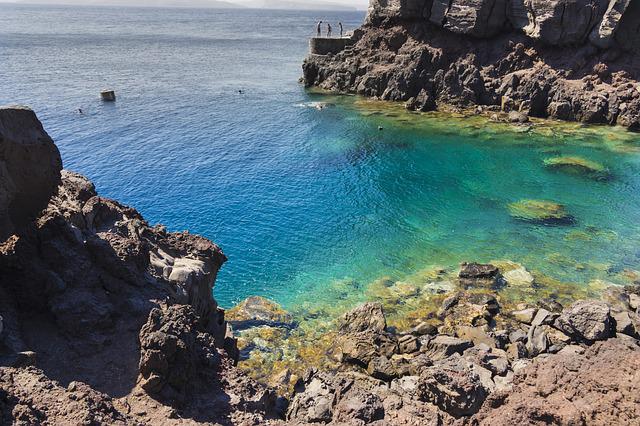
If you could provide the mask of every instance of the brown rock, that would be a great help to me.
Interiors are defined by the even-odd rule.
[[[60,173],[62,166],[60,155],[52,140],[43,128],[33,111],[25,107],[13,106],[15,107],[0,107],[0,242],[30,223],[47,205],[50,199],[55,193],[60,181]]]

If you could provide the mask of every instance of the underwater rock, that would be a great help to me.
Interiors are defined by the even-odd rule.
[[[610,177],[610,173],[608,169],[600,163],[575,156],[555,157],[544,160],[545,166],[552,169],[562,170],[567,172],[585,176],[596,179],[603,180]]]
[[[509,212],[514,218],[528,222],[546,224],[570,224],[574,222],[574,218],[568,214],[564,206],[550,201],[526,199],[508,205]]]
[[[276,327],[284,327],[291,328],[295,326],[292,316],[276,303],[260,296],[253,296],[246,299],[239,304],[227,311],[225,317],[235,330],[243,330],[249,328],[262,326],[264,325]]]
[[[511,286],[515,286],[530,287],[534,282],[534,278],[532,274],[523,267],[518,268],[503,273],[502,275],[507,284]]]

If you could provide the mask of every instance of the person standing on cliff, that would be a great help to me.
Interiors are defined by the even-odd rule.
[[[321,26],[323,22],[324,21],[319,21],[317,25],[317,36],[318,38],[321,37]]]
[[[330,24],[331,23],[327,23],[327,37],[330,38],[332,33],[332,28]]]
[[[341,39],[343,36],[343,26],[341,22],[339,22],[339,23],[340,37]]]

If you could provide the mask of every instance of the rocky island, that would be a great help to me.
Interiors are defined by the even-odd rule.
[[[340,93],[352,93],[384,100],[405,102],[408,109],[419,111],[439,109],[470,109],[512,121],[527,121],[527,116],[593,123],[616,124],[640,131],[640,3],[628,0],[372,0],[364,26],[355,31],[348,46],[339,52],[325,55],[311,54],[303,65],[305,85]]]
[[[628,286],[609,286],[597,292],[572,293],[548,286],[519,265],[464,263],[453,275],[439,270],[426,281],[430,296],[422,299],[408,284],[380,282],[373,286],[381,300],[393,308],[394,293],[416,308],[389,323],[384,303],[367,302],[335,319],[335,328],[326,333],[329,338],[312,341],[331,362],[316,366],[301,354],[295,355],[301,373],[274,371],[272,365],[259,367],[278,374],[277,385],[272,381],[258,382],[249,371],[236,367],[241,348],[234,330],[293,330],[299,325],[274,302],[252,297],[225,314],[211,295],[218,270],[226,260],[220,248],[206,239],[187,233],[169,233],[161,226],[150,226],[136,210],[99,196],[90,180],[62,168],[59,152],[32,111],[23,107],[0,107],[0,234],[0,418],[3,424],[35,425],[72,424],[100,425],[187,424],[258,425],[267,424],[397,425],[632,424],[640,422],[638,376],[640,369],[640,277],[631,278]],[[523,294],[533,294],[536,303],[519,303]]]

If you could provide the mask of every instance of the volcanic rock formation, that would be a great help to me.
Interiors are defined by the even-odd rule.
[[[268,406],[274,407],[275,396],[236,373],[234,366],[235,342],[228,331],[224,316],[211,295],[216,275],[226,258],[216,245],[201,237],[187,233],[170,233],[160,226],[151,227],[136,210],[99,196],[88,179],[62,169],[59,152],[32,111],[25,108],[0,108],[0,195],[3,239],[0,247],[0,409],[3,423],[40,424],[81,424],[154,423],[158,415],[164,423],[171,417],[192,417],[201,421],[264,420]]]
[[[303,64],[304,84],[336,92],[351,93],[392,101],[405,101],[408,109],[426,111],[447,106],[465,108],[480,104],[484,111],[519,112],[526,115],[592,123],[620,124],[632,129],[640,129],[640,3],[627,0],[372,0],[364,26],[354,32],[351,45],[335,55],[310,55]]]

